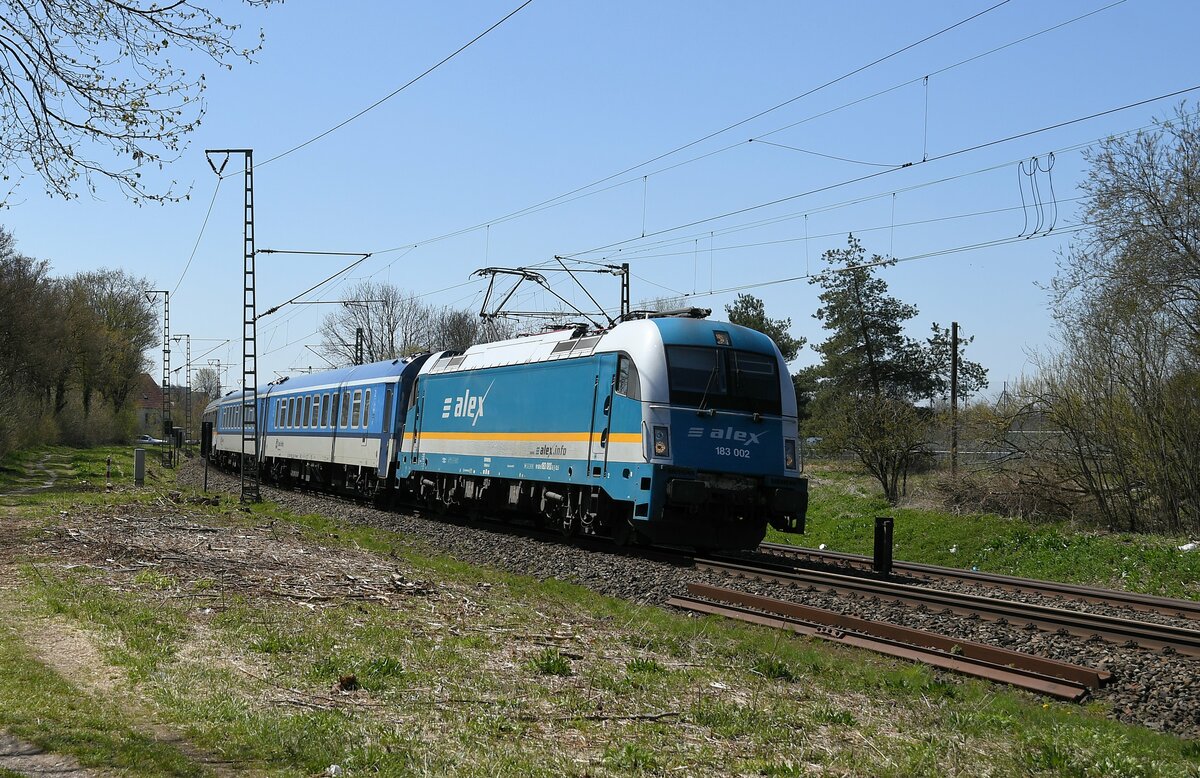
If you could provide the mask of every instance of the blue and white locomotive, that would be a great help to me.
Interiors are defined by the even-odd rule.
[[[445,352],[285,380],[259,391],[261,469],[267,478],[380,494],[408,496],[424,504],[497,516],[524,514],[563,531],[671,545],[718,548],[752,548],[761,541],[769,523],[783,530],[802,531],[807,502],[807,480],[801,476],[794,391],[783,359],[769,336],[740,326],[689,316],[663,316],[622,322],[602,333],[589,333],[582,327],[476,346],[462,352]],[[218,458],[241,455],[240,427],[218,427],[214,450]],[[231,394],[209,408],[234,422],[241,397]]]

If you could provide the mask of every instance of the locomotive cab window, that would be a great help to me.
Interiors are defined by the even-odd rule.
[[[623,354],[618,357],[617,380],[616,392],[632,399],[641,399],[638,371],[633,361],[629,356]]]
[[[773,355],[717,348],[684,346],[668,346],[666,350],[671,404],[707,409],[725,410],[778,415],[782,412],[778,365]]]

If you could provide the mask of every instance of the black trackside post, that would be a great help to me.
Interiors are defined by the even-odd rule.
[[[203,421],[201,435],[201,455],[205,462],[203,491],[207,494],[208,482],[208,469],[211,456],[213,440],[213,423],[208,421]]]
[[[892,571],[894,519],[889,517],[876,517],[875,522],[873,570],[879,574],[888,575]]]

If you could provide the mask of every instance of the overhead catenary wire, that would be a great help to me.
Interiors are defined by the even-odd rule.
[[[621,249],[620,256],[624,259],[632,259],[643,252],[657,250],[675,245],[685,245],[693,240],[718,235],[722,236],[754,229],[796,219],[830,212],[898,194],[904,194],[1005,168],[1023,161],[1025,157],[1016,159],[903,187],[855,197],[803,210],[734,225],[718,230],[706,230],[687,235],[646,242],[635,248]],[[1140,125],[1124,131],[1050,150],[1050,154],[1062,154],[1092,147],[1110,138],[1120,138],[1140,132],[1156,125],[1152,123]],[[611,260],[612,256],[602,256],[596,264],[602,264]],[[1185,115],[1200,116],[1200,109]],[[572,261],[585,262],[582,258],[575,257]]]
[[[459,48],[406,83],[372,104],[332,127],[305,141],[258,164],[259,169],[308,146],[342,128],[391,99],[438,69],[507,21],[530,4],[533,0],[526,0],[524,2]]]
[[[385,254],[449,238],[519,216],[610,180],[621,175],[672,155],[768,114],[950,31],[1006,4],[1005,0],[847,73],[737,122],[633,166],[542,202],[485,222],[411,244],[376,251],[375,254]],[[902,83],[781,128],[759,135],[759,139],[867,100],[908,85],[948,71],[1124,4],[1127,0],[1116,1],[1038,31],[935,70],[926,75]],[[259,164],[259,168],[307,145],[352,121],[400,92],[455,56],[527,6],[527,1],[504,17],[475,38],[404,86],[328,131]],[[677,164],[687,164],[742,145],[743,141]],[[646,175],[653,175],[678,166],[674,165]]]
[[[903,257],[890,257],[840,268],[831,268],[831,272],[848,272],[853,270],[926,260],[949,255],[987,249],[1026,241],[1077,233],[1089,228],[1090,224],[1073,224],[1051,233],[1011,236],[921,253]],[[689,299],[702,298],[730,294],[755,289],[813,279],[820,275],[807,272],[803,274],[743,284],[693,293],[679,293],[682,298]]]
[[[209,204],[201,226],[191,252],[183,270],[170,296],[174,296],[180,287],[196,255],[214,207],[222,178],[218,177],[214,189],[212,197]]]
[[[896,171],[920,166],[1057,129],[1200,90],[1200,84],[1163,94],[1023,132],[991,140],[905,164],[822,186],[791,195],[662,229],[639,236],[617,241],[580,251],[558,254],[568,258],[604,251],[639,241],[644,238],[665,234],[772,206],[879,177]]]
[[[1009,206],[946,216],[935,217],[899,223],[877,224],[873,226],[839,230],[817,234],[804,235],[716,247],[712,250],[716,252],[725,252],[804,242],[811,239],[824,239],[842,236],[848,233],[859,234],[960,220],[1023,210],[1026,206]],[[687,256],[692,253],[687,250],[640,255],[626,258],[630,260],[639,260]],[[1065,203],[1074,202],[1085,199],[1081,196],[1056,201],[1052,203]]]
[[[856,68],[777,104],[701,137],[616,172],[540,202],[492,219],[430,238],[374,252],[381,255],[410,246],[417,246],[444,240],[539,211],[545,208],[571,201],[567,199],[624,175],[693,147],[783,108],[936,38],[1007,4],[1011,0],[1003,0],[998,3]],[[741,141],[728,147],[716,150],[687,162],[692,162],[743,145],[746,141]],[[1054,29],[1092,14],[1086,14],[1055,26]],[[1097,13],[1127,0],[1118,1],[1091,13]],[[1026,40],[1041,33],[1036,33],[1021,39]],[[664,171],[660,170],[647,175],[653,175]]]
[[[1047,32],[1052,29],[1056,29],[1059,27],[1063,26],[1079,19],[1085,18],[1088,16],[1095,14],[1112,7],[1119,5],[1126,0],[1118,0],[1118,2],[1111,3],[1103,8],[1097,9],[1081,16],[1077,17],[1074,19],[1063,22],[1058,25],[1055,25],[1055,27],[1049,28],[1046,30],[1026,36],[1020,40],[1025,40]],[[719,134],[727,130],[724,129],[722,130],[704,137],[692,143],[683,145],[677,149],[655,158],[654,160],[650,160],[645,163],[641,163],[640,165],[627,169],[632,170],[643,165],[648,164],[653,161],[655,161],[671,154],[675,153],[680,150],[690,147],[709,138]],[[792,102],[805,95],[799,95],[793,99],[767,110],[746,119],[741,122],[731,125],[727,129],[731,129],[744,123],[748,121],[752,121],[752,120],[768,113]],[[411,244],[406,244],[405,246],[397,247],[393,249],[386,249],[382,251],[373,252],[376,254],[380,254],[397,251],[404,250],[406,254],[414,249],[419,245],[423,245],[424,241]],[[954,26],[957,26],[965,23],[971,19],[977,16],[995,9],[1005,4],[1006,3],[1000,3],[993,6],[980,12],[981,13],[974,16],[964,20],[955,25]],[[1021,41],[1015,41],[1015,42],[1008,44],[1004,47],[999,47],[998,49],[994,49],[991,51],[996,51],[1000,48],[1005,48],[1006,46],[1017,45],[1015,44]],[[983,53],[985,54],[976,55],[976,57],[971,58],[972,60],[982,56],[986,56],[987,52]],[[711,257],[711,252],[713,248],[711,240],[710,241],[710,255]],[[394,264],[395,259],[392,264],[390,263],[385,267],[389,269],[393,263]],[[938,34],[941,34],[941,32],[945,32],[947,30],[944,30],[934,35],[929,37],[934,37]],[[285,154],[289,153],[297,149],[293,149],[283,153]],[[611,180],[612,177],[610,177],[601,180],[603,181],[607,180]],[[267,161],[269,162],[279,157],[275,157]],[[378,272],[382,272],[382,268],[380,271],[375,271],[377,272],[371,275],[376,275]],[[843,78],[849,77],[852,73],[842,77]],[[620,173],[616,173],[613,177],[621,175]],[[893,55],[899,52],[893,52],[893,54],[887,56],[895,56]],[[917,42],[918,43],[923,42],[923,40],[928,40],[928,38]],[[869,65],[874,63],[870,63],[863,68],[871,66]],[[883,57],[880,61],[887,58],[888,57]],[[910,44],[910,48],[913,45],[918,45],[916,44]],[[963,62],[972,61],[970,60],[964,60]],[[316,140],[322,136],[318,136],[319,137],[312,140]],[[953,29],[953,26],[946,29]],[[821,86],[823,87],[818,87],[818,89],[822,88],[826,85]],[[645,206],[645,200],[642,205]],[[711,269],[711,261],[710,263],[710,271]],[[522,8],[525,6],[523,5],[520,7]],[[934,71],[935,73],[941,71]],[[357,118],[357,116],[350,119]],[[651,233],[654,234],[660,234],[658,233]],[[520,8],[516,9],[520,11]],[[782,145],[781,143],[776,145]],[[578,189],[573,191],[579,191]],[[494,223],[493,221],[488,223]],[[649,175],[654,175],[652,174],[646,174]],[[476,229],[474,228],[468,228],[471,229]],[[278,156],[283,156],[282,154]],[[527,5],[528,3],[524,4]],[[512,12],[515,13],[516,11]],[[337,128],[332,128],[335,129]],[[311,142],[313,141],[308,141]],[[742,144],[737,144],[740,145]],[[265,164],[267,163],[262,163]]]
[[[696,235],[709,238],[710,272],[709,291],[698,296],[710,296],[722,293],[713,287],[711,275],[713,264],[712,256],[714,252],[738,247],[715,247],[715,237],[774,223],[787,219],[803,217],[807,220],[808,214],[818,214],[888,196],[895,192],[903,193],[949,182],[970,176],[993,171],[1009,165],[1013,162],[1005,162],[976,170],[949,176],[882,193],[853,198],[802,212],[760,220],[718,231],[709,230]],[[1092,146],[1108,137],[1119,137],[1140,132],[1154,125],[1150,124],[1136,127],[1119,133],[1088,141],[1073,144],[1054,150],[1058,153],[1078,150]],[[430,296],[470,285],[482,285],[483,281],[479,279],[473,279],[424,293],[423,296]],[[390,267],[418,246],[414,245],[406,248],[405,253],[395,258],[384,267],[376,271],[373,276]],[[266,330],[274,330],[300,313],[296,312],[267,326]],[[297,340],[291,340],[276,349],[272,349],[264,353],[264,356],[278,352],[294,344]],[[575,257],[574,262],[599,266],[604,265],[603,261],[597,262]],[[655,246],[672,245],[677,239],[659,241],[649,244],[651,248]],[[855,233],[872,231],[872,227],[850,230]],[[319,329],[308,334],[299,339],[307,338],[319,333]],[[1060,202],[1069,202],[1080,198],[1071,198]],[[634,252],[645,251],[646,247],[633,250]],[[348,280],[343,278],[338,281],[338,285]],[[943,219],[932,219],[927,221],[938,221]],[[828,235],[809,237],[830,237]],[[474,294],[478,297],[479,291]],[[639,275],[639,280],[644,280]],[[1001,211],[1006,209],[996,209]]]

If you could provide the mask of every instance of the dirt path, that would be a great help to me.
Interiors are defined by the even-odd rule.
[[[0,731],[0,769],[6,769],[27,776],[60,776],[68,778],[92,778],[98,774],[84,770],[74,759],[58,754],[46,752],[34,745],[27,743]]]
[[[64,455],[47,452],[40,460],[26,466],[24,474],[16,480],[17,486],[11,489],[0,492],[0,497],[6,496],[30,494],[50,489],[54,487],[61,476],[70,474],[69,458]]]

